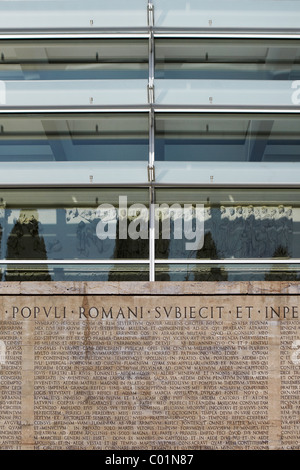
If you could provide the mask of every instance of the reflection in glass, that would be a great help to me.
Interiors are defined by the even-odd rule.
[[[207,79],[236,80],[298,80],[300,76],[300,45],[299,40],[261,39],[241,39],[237,38],[231,39],[181,39],[175,39],[157,38],[155,50],[156,58],[156,78],[177,79]]]
[[[226,266],[218,265],[208,265],[182,264],[178,265],[174,264],[167,264],[161,265],[157,264],[156,267],[155,277],[156,281],[163,281],[167,280],[175,282],[192,281],[204,282],[223,281],[228,281],[228,274]],[[230,280],[230,274],[229,277]]]
[[[41,227],[37,210],[20,210],[18,219],[14,221],[14,224],[7,238],[7,246],[6,259],[14,260],[15,259],[39,259],[37,260],[47,259],[47,253],[44,238],[40,232]],[[26,280],[26,275],[25,277],[16,271],[14,267],[8,267],[5,276],[5,281],[19,281]],[[46,266],[40,266],[39,280],[48,281],[51,279]]]
[[[23,40],[0,40],[0,80],[55,80],[108,79],[146,79],[148,75],[148,42],[144,39],[74,39],[70,40],[56,39],[42,39]]]
[[[186,204],[204,204],[204,244],[197,249],[187,250],[187,240],[184,236],[184,231],[181,239],[176,239],[171,227],[171,236],[168,242],[162,239],[158,240],[155,256],[159,259],[201,259],[205,260],[224,259],[300,259],[300,207],[298,190],[273,189],[210,189],[171,190],[161,189],[157,190],[157,204],[168,204],[170,208],[180,199],[182,207]],[[161,250],[162,242],[168,244]]]
[[[0,280],[5,281],[20,281],[24,282],[37,281],[48,281],[81,282],[86,281],[92,282],[115,281],[149,281],[149,269],[147,264],[143,265],[125,264],[115,264],[71,265],[65,264],[61,265],[41,264],[32,264],[28,265],[24,264],[8,265],[3,264],[0,268]]]
[[[164,114],[156,116],[156,138],[155,143],[156,161],[191,161],[256,162],[300,162],[300,123],[297,115],[266,114],[262,115],[250,114],[221,114],[217,115],[207,114]]]
[[[91,114],[51,115],[47,114],[31,115],[0,115],[0,161],[14,162],[45,161],[49,162],[56,161],[148,161],[148,114],[105,114]]]
[[[264,264],[230,264],[230,262],[225,264],[193,264],[192,262],[189,264],[156,264],[156,281],[161,281],[166,280],[182,282],[183,281],[229,281],[233,282],[248,281],[300,281],[300,265],[287,264],[281,265],[268,263]]]
[[[136,259],[147,259],[149,251],[148,246],[148,191],[141,189],[132,190],[118,189],[37,189],[1,190],[2,209],[0,213],[0,223],[2,230],[1,259],[18,260],[91,260]],[[145,208],[145,220],[143,220],[146,239],[141,244],[139,239],[133,242],[128,231],[125,238],[121,240],[122,248],[120,250],[118,225],[120,218],[120,212],[119,199],[120,195],[126,199],[129,208],[136,203],[143,204]],[[128,222],[126,214],[122,216],[129,227],[135,227],[138,234],[141,217],[138,213],[128,211]],[[100,208],[104,205],[108,205],[108,210]],[[9,268],[9,275],[14,268]]]

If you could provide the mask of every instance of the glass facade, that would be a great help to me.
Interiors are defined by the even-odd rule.
[[[101,0],[40,2],[18,0],[0,3],[0,137],[0,273],[2,281],[52,280],[147,281],[174,281],[298,280],[300,276],[300,36],[297,32],[300,16],[300,7],[296,1],[266,0],[256,2],[231,0],[224,5],[218,0],[210,8],[202,1],[134,1],[129,4],[115,0],[108,3]]]
[[[0,80],[79,80],[118,79],[148,79],[148,39],[116,39],[99,39],[87,39],[83,41],[78,39],[54,39],[0,40]]]
[[[161,38],[157,40],[155,50],[155,78],[176,79],[199,79],[222,80],[294,80],[299,79],[300,65],[300,45],[298,40],[262,39],[246,39],[242,38],[228,39],[224,38],[220,39],[215,38],[209,39],[190,38],[172,39]]]
[[[25,162],[92,161],[111,162],[112,171],[116,171],[114,167],[116,161],[130,162],[135,161],[148,161],[148,144],[149,140],[148,131],[148,114],[103,113],[95,114],[66,114],[23,114],[17,115],[13,114],[0,116],[0,129],[1,133],[0,146],[0,161],[7,162]]]
[[[261,115],[253,114],[196,114],[173,114],[160,114],[156,119],[156,131],[155,135],[156,157],[157,161],[183,161],[187,162],[199,161],[232,162],[286,162],[300,162],[300,129],[298,115],[265,114]]]

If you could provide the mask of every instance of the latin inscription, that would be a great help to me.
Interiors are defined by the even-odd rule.
[[[194,296],[118,296],[16,297],[2,300],[0,316],[1,329],[0,338],[0,449],[29,447],[36,449],[238,449],[300,448],[299,407],[298,403],[300,376],[300,338],[297,297],[277,296]]]
[[[87,307],[81,306],[70,312],[66,306],[59,307],[51,305],[49,306],[20,306],[22,307],[12,306],[8,312],[13,319],[41,319],[45,318],[61,320],[76,315],[78,319],[114,319],[118,320],[143,319],[147,317],[154,319],[212,319],[216,320],[221,319],[251,319],[258,316],[267,319],[298,319],[298,305],[286,306],[288,305],[275,306],[263,305],[259,310],[252,305],[240,305],[227,308],[222,305],[194,305],[184,306],[172,305],[167,307],[161,305],[153,307],[145,306],[135,307],[123,305],[111,306],[102,306],[100,305]]]
[[[0,435],[0,450],[19,450],[21,443],[21,426],[22,380],[22,323],[13,321],[2,321],[0,333],[1,337],[0,346]]]
[[[300,363],[299,359],[300,329],[297,321],[285,322],[281,324],[281,342],[280,340],[281,358],[280,364],[281,370],[281,405],[282,427],[282,440],[283,448],[287,450],[292,449],[299,449],[300,431],[300,405],[299,401],[300,387]]]

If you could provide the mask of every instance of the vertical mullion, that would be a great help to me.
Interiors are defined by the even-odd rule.
[[[154,7],[151,0],[148,0],[147,8],[148,12],[149,45],[148,52],[148,99],[150,108],[149,113],[149,155],[148,170],[149,192],[149,279],[151,282],[155,281],[155,204],[155,190],[153,184],[155,178],[154,161],[155,163],[154,140],[154,69],[155,65],[154,52],[154,37],[153,33],[154,19]]]
[[[149,189],[149,262],[150,266],[149,275],[149,281],[155,281],[155,204],[155,190],[153,185],[154,177],[154,112],[152,106],[149,115],[149,165],[148,169]]]
[[[154,37],[152,28],[150,28],[149,39],[149,86],[153,88],[154,86],[155,63],[154,62]]]
[[[154,188],[150,186],[149,191],[149,269],[149,279],[151,282],[155,281],[155,217],[154,192]]]
[[[155,177],[154,172],[154,161],[155,157],[154,150],[154,111],[153,107],[154,101],[154,42],[153,27],[154,23],[152,2],[148,0],[148,12],[149,42],[149,60],[148,71],[149,69],[148,85],[151,96],[149,94],[149,103],[150,107],[149,118],[149,175],[149,180],[150,184],[149,193],[150,198],[149,205],[149,264],[150,262],[149,278],[151,282],[155,281],[155,209],[154,204],[155,198],[153,183]]]

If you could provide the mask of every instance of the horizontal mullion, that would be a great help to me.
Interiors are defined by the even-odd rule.
[[[300,34],[298,30],[274,30],[246,29],[235,29],[229,28],[215,29],[175,28],[161,28],[153,26],[153,28],[145,27],[128,29],[120,28],[102,28],[100,29],[92,28],[88,30],[84,29],[63,29],[35,30],[31,29],[27,31],[21,30],[9,30],[1,29],[0,39],[67,39],[116,38],[120,39],[133,38],[149,38],[152,30],[154,37],[160,38],[223,38],[238,39],[242,38],[251,39],[300,39]]]
[[[0,36],[0,40],[15,39],[57,39],[108,39],[112,38],[123,39],[133,38],[142,39],[149,38],[150,32],[147,28],[129,29],[112,29],[91,29],[89,30],[72,29],[40,31],[42,30],[14,30],[16,31],[2,29]]]
[[[58,188],[65,189],[80,188],[85,190],[101,188],[148,188],[154,186],[150,183],[144,183],[98,183],[96,184],[92,183],[88,184],[84,183],[61,183],[33,184],[29,183],[11,184],[0,184],[0,189],[31,189],[54,189]],[[189,187],[188,183],[186,186]]]
[[[180,106],[176,105],[172,106],[168,105],[157,105],[127,106],[120,106],[114,107],[102,106],[77,107],[79,106],[51,107],[0,107],[0,114],[47,114],[61,114],[66,113],[70,114],[75,113],[79,114],[106,113],[147,113],[151,110],[157,113],[192,113],[215,114],[286,114],[300,114],[300,107],[296,106],[286,107],[274,106],[276,107],[267,107],[261,106],[249,107],[245,106],[237,107],[226,106],[222,107],[206,106],[188,106],[184,105]]]
[[[188,189],[192,188],[207,189],[228,189],[232,188],[237,189],[261,189],[265,188],[270,189],[300,189],[300,184],[289,184],[288,182],[276,183],[269,182],[263,183],[249,183],[245,184],[235,183],[237,184],[230,183],[218,184],[210,183],[212,184],[204,183],[168,183],[142,182],[140,183],[89,183],[91,184],[83,183],[61,183],[33,184],[29,183],[11,184],[12,183],[4,184],[0,184],[0,189],[21,189],[19,188],[27,189],[31,188],[38,189],[65,188],[69,189],[74,188],[74,189],[79,188],[89,190],[89,189],[106,188],[151,188],[158,189],[165,188],[172,189],[170,188]]]
[[[200,264],[204,265],[208,264],[220,264],[224,265],[233,264],[241,265],[259,264],[263,265],[276,264],[280,265],[300,264],[300,259],[277,260],[275,259],[230,259],[215,260],[195,259],[182,259],[176,260],[172,259],[166,260],[156,259],[154,264],[172,264],[170,265],[178,264]]]
[[[154,106],[152,107],[156,113],[192,113],[215,114],[256,114],[300,114],[300,107],[296,106],[283,107],[277,106],[272,107],[258,106],[249,107],[247,106],[216,106],[186,106],[184,105],[180,106],[176,105],[172,106],[168,105],[165,106],[161,105]]]
[[[30,265],[107,265],[120,264],[118,265],[141,264],[148,265],[150,260],[143,260],[137,259],[139,260],[0,260],[0,265],[25,265],[23,264]]]
[[[273,259],[227,259],[218,260],[192,259],[169,259],[167,260],[155,259],[155,265],[164,264],[170,265],[181,264],[195,264],[210,265],[219,264],[226,265],[230,264],[243,265],[253,265],[258,264],[263,265],[276,264],[281,265],[300,264],[300,259],[277,260]],[[123,260],[0,260],[0,265],[78,265],[114,265],[112,264],[127,265],[141,264],[148,265],[150,260],[128,260]]]
[[[81,107],[76,106],[62,107],[8,107],[0,107],[0,114],[23,114],[27,115],[28,113],[33,114],[43,114],[47,113],[51,114],[76,113],[80,114],[101,113],[148,113],[151,107],[147,105],[135,106],[126,106],[109,107],[105,106],[101,107],[97,106]]]
[[[195,28],[160,28],[154,26],[153,31],[154,37],[161,38],[166,38],[170,39],[175,38],[182,38],[180,39],[189,38],[222,38],[239,39],[243,38],[250,39],[300,39],[300,34],[299,30],[291,29],[290,30],[284,29],[271,29],[265,28],[264,30],[252,28],[248,29],[218,28],[219,29],[208,28],[203,28],[199,29]]]

